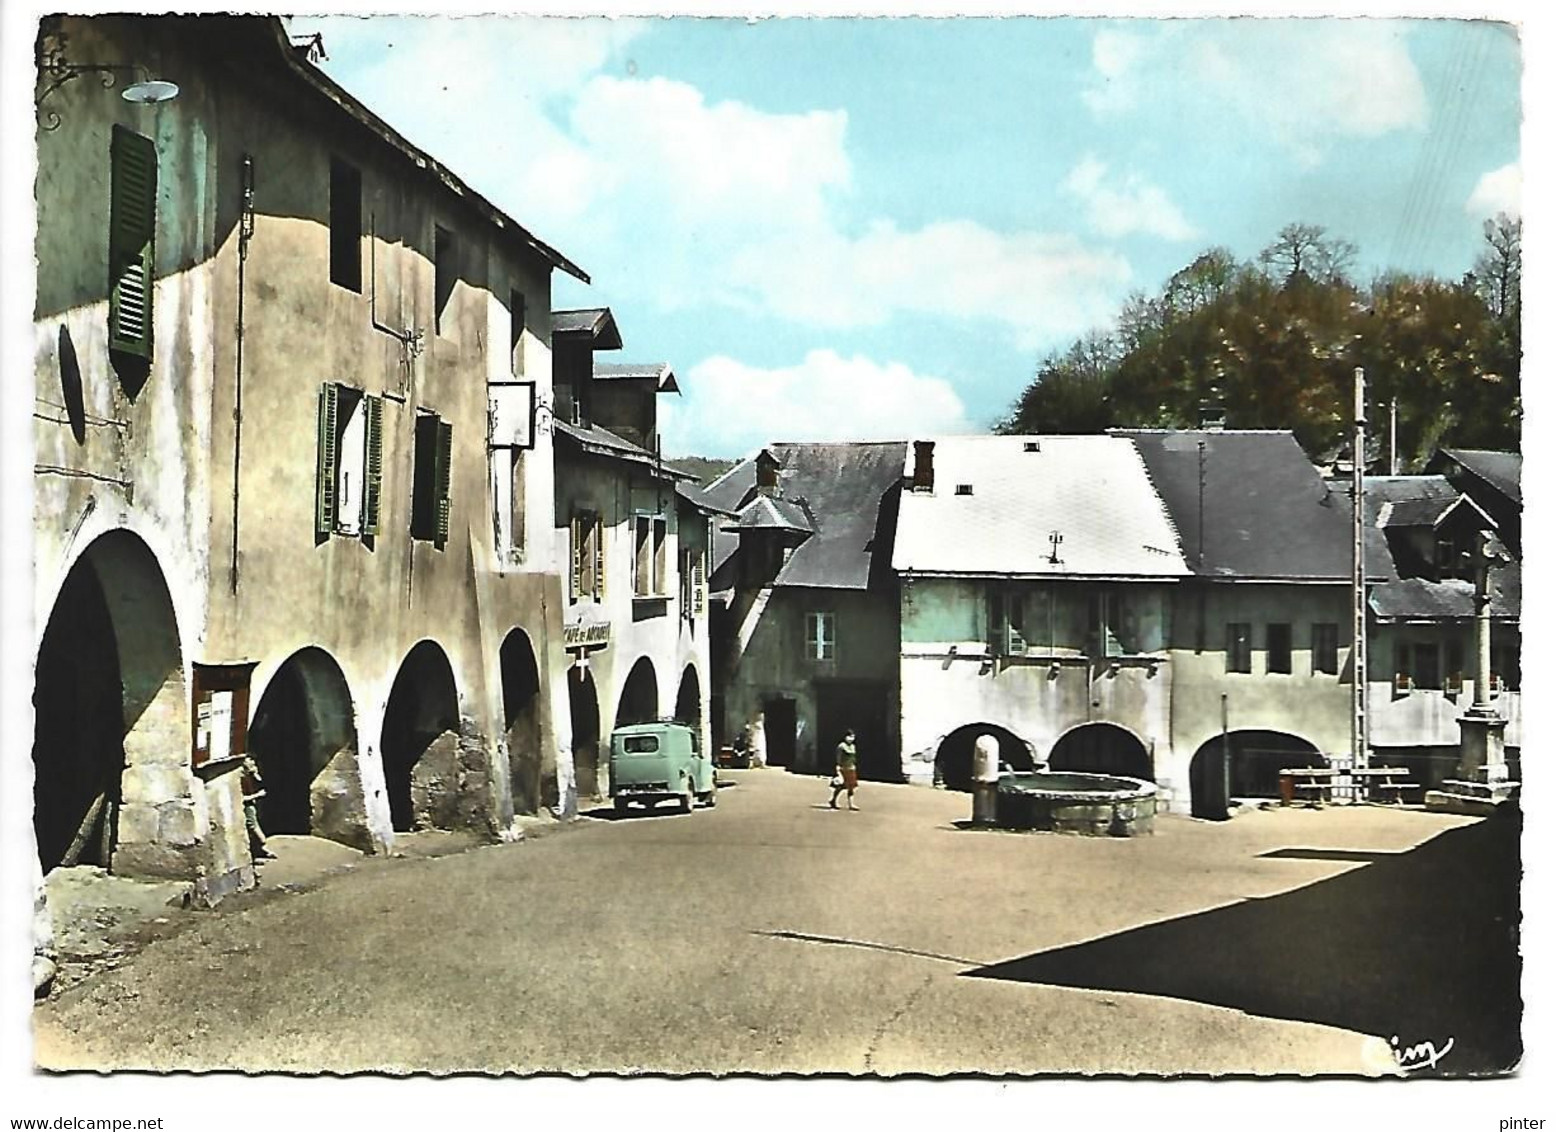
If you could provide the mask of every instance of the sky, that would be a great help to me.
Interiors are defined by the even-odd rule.
[[[556,274],[554,306],[610,306],[626,346],[609,360],[670,362],[684,392],[660,400],[667,455],[741,456],[770,440],[860,439],[985,429],[1006,413],[1045,355],[1093,328],[1108,328],[1131,291],[1153,292],[1201,251],[1217,244],[1250,259],[1288,222],[1314,223],[1358,245],[1361,279],[1388,267],[1456,279],[1474,263],[1486,217],[1520,211],[1520,37],[1512,25],[1459,19],[848,18],[844,19],[424,17],[295,17],[293,33],[323,32],[327,71],[405,135],[590,274],[590,286]]]

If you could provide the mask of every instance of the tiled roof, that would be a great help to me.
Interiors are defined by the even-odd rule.
[[[1460,449],[1442,449],[1442,455],[1455,462],[1486,483],[1513,503],[1521,505],[1521,453],[1486,450]]]
[[[695,475],[684,472],[661,460],[655,454],[608,430],[595,426],[584,428],[560,421],[555,421],[555,435],[572,443],[586,453],[614,458],[647,467],[667,479],[695,482]]]
[[[714,501],[704,490],[692,483],[676,483],[675,488],[676,494],[694,507],[709,513],[727,516],[734,516],[736,512],[726,508]]]
[[[738,511],[738,522],[726,526],[740,531],[768,529],[810,534],[814,532],[814,527],[809,518],[801,508],[789,501],[762,495],[758,495]]]
[[[815,531],[795,548],[775,579],[775,585],[814,588],[868,589],[876,556],[889,553],[892,532],[879,530],[883,523],[889,526],[892,512],[882,513],[882,501],[900,480],[907,444],[902,441],[883,442],[773,443],[766,448],[779,462],[780,499],[794,506],[802,503]],[[755,497],[756,473],[754,456],[730,469],[705,488],[709,496],[726,507],[738,508]],[[716,569],[726,564],[738,546],[738,535],[720,530],[715,532],[713,561]],[[883,556],[878,569],[887,564]]]
[[[1197,575],[1247,579],[1349,580],[1351,576],[1351,509],[1348,491],[1327,485],[1289,431],[1237,430],[1114,430],[1110,436],[1133,439],[1181,535],[1183,555]],[[1388,549],[1380,533],[1373,532],[1367,539],[1368,576],[1387,575]]]
[[[1135,447],[1127,438],[1108,436],[960,436],[934,440],[934,492],[903,491],[892,567],[900,571],[951,574],[1174,578],[1191,573],[1179,545],[1179,537]],[[906,455],[902,474],[911,476],[913,456]],[[1051,537],[1056,531],[1062,540],[1055,555]]]
[[[553,335],[578,335],[590,338],[595,349],[609,350],[622,348],[622,341],[612,312],[608,307],[552,311],[551,322]]]
[[[1421,578],[1409,578],[1376,585],[1369,592],[1369,602],[1377,617],[1394,620],[1469,620],[1475,615],[1473,583],[1465,580],[1452,579],[1436,582]],[[1521,565],[1516,561],[1504,567],[1490,571],[1491,611],[1493,618],[1515,620],[1521,615]]]
[[[640,363],[603,363],[596,361],[593,365],[593,377],[598,380],[652,380],[656,382],[656,390],[663,392],[680,392],[675,377],[669,364],[664,362]]]

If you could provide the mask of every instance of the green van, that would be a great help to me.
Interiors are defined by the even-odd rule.
[[[625,725],[612,733],[610,748],[610,792],[615,810],[622,814],[633,801],[649,807],[663,800],[677,800],[683,812],[690,812],[698,800],[711,807],[717,804],[714,762],[701,750],[699,731],[673,721]]]

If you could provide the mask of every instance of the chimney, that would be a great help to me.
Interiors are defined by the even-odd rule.
[[[932,492],[934,488],[934,478],[933,457],[935,441],[914,441],[914,460],[912,490],[916,492]]]
[[[773,497],[779,495],[779,463],[769,450],[763,449],[756,458],[757,485],[758,493],[765,496]]]

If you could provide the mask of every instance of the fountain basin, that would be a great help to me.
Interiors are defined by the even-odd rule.
[[[1157,801],[1157,786],[1135,778],[1078,772],[1035,771],[1001,774],[996,788],[995,823],[1002,828],[1060,832],[1094,836],[1137,836],[1153,832]]]

